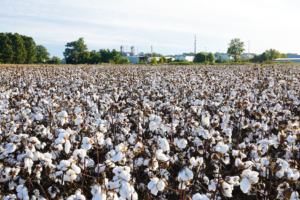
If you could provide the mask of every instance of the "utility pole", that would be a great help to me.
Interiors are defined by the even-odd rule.
[[[195,37],[194,48],[194,55],[196,55],[196,35],[195,33]]]
[[[249,63],[249,58],[250,54],[249,56],[250,50],[250,41],[249,39],[248,46],[248,61]]]

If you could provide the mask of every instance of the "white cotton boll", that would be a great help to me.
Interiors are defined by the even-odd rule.
[[[167,139],[163,138],[159,138],[161,139],[158,139],[158,146],[164,151],[169,151],[170,150],[169,141],[168,143]]]
[[[222,191],[224,195],[224,196],[228,197],[232,197],[232,189],[231,185],[230,185],[224,181],[223,180],[222,187]]]
[[[79,115],[77,116],[76,117],[75,122],[74,120],[75,125],[79,125],[83,123],[83,118]]]
[[[148,189],[152,191],[150,192],[155,195],[157,195],[158,191],[163,191],[165,187],[166,184],[165,183],[163,180],[159,180],[158,178],[153,178],[148,184]]]
[[[28,173],[31,174],[32,169],[31,169],[33,165],[33,163],[32,159],[28,158],[25,158],[24,161],[24,168],[27,169],[28,169]]]
[[[192,157],[190,160],[190,162],[194,167],[201,166],[203,163],[203,158],[202,157],[195,159],[195,157]]]
[[[135,165],[140,167],[141,166],[143,165],[144,161],[144,159],[143,158],[139,158],[135,160]]]
[[[159,149],[160,150],[157,150],[155,154],[158,161],[160,161],[164,162],[168,160],[168,156],[167,158],[165,154],[163,154],[163,150]]]
[[[40,113],[39,113],[34,116],[37,121],[39,121],[43,119],[43,115]]]
[[[14,189],[16,185],[14,181],[12,180],[11,180],[8,185],[9,190],[13,190]]]
[[[197,193],[193,195],[192,200],[209,200],[209,199],[206,195],[202,194],[202,195],[198,193]]]
[[[251,161],[246,161],[244,167],[245,169],[250,168],[253,164],[253,162]]]
[[[186,146],[188,142],[186,142],[188,141],[184,139],[178,140],[178,138],[175,138],[174,140],[174,144],[180,149],[184,149]]]
[[[227,152],[229,148],[229,147],[222,142],[219,142],[216,147],[215,150],[218,152],[223,154]]]
[[[192,179],[193,179],[193,173],[190,169],[186,168],[184,169],[183,169],[179,172],[178,179],[179,182],[183,181],[186,182],[184,181],[188,181]]]
[[[18,198],[24,200],[29,200],[28,192],[27,188],[22,185],[19,185],[16,190],[17,190],[18,193],[17,194]]]
[[[84,143],[80,146],[86,150],[88,150],[92,148],[92,140],[91,139],[87,137],[83,137],[82,143]]]
[[[69,140],[66,140],[64,148],[65,153],[68,154],[70,151],[71,145]]]
[[[80,174],[81,172],[80,166],[79,168],[78,166],[74,164],[73,163],[71,168],[76,174]]]
[[[153,121],[152,120],[149,124],[149,127],[150,131],[156,131],[157,130],[159,125],[155,122]]]
[[[251,185],[249,180],[247,178],[243,178],[240,184],[240,187],[243,192],[246,193],[250,190]]]

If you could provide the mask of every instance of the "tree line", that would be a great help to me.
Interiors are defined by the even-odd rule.
[[[101,49],[98,51],[94,50],[90,51],[86,51],[88,50],[87,46],[84,42],[84,38],[79,38],[78,40],[70,42],[65,45],[66,47],[65,51],[63,53],[64,56],[67,64],[81,64],[86,63],[88,64],[105,63],[120,64],[129,63],[129,60],[126,58],[121,58],[120,53],[114,49],[111,51],[108,49]]]
[[[9,64],[22,64],[27,63],[25,64],[36,63],[48,63],[59,64],[59,58],[54,56],[53,58],[49,58],[50,54],[44,46],[40,45],[36,45],[36,44],[33,38],[25,35],[20,35],[17,33],[0,33],[0,63]]]

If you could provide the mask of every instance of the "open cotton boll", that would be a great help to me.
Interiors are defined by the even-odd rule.
[[[203,163],[203,158],[202,157],[195,159],[195,157],[193,157],[190,159],[190,163],[194,166],[193,167],[201,166]]]
[[[43,115],[40,113],[38,113],[34,116],[37,121],[39,121],[43,119]]]
[[[224,195],[224,196],[228,197],[232,197],[232,186],[227,183],[224,181],[222,183],[222,191]]]
[[[188,142],[186,142],[188,141],[184,139],[180,139],[180,140],[177,138],[174,139],[174,143],[179,149],[183,149],[186,148]]]
[[[75,125],[79,125],[83,123],[83,118],[79,115],[77,116],[76,117],[76,118],[74,122]]]
[[[227,144],[226,146],[223,142],[219,142],[216,146],[215,149],[217,152],[224,154],[228,151],[229,148]]]
[[[197,193],[193,195],[192,200],[209,200],[209,199],[206,195],[202,194],[202,195],[198,193]]]
[[[59,166],[58,164],[57,169],[64,171],[68,168],[69,168],[71,164],[69,160],[61,160]]]
[[[163,155],[163,150],[159,149],[160,150],[156,150],[155,155],[156,155],[156,159],[159,161],[160,161],[164,162],[169,160],[169,159],[164,153]]]
[[[158,141],[158,146],[164,151],[169,151],[170,150],[169,141],[168,143],[167,139],[163,138],[159,138]]]
[[[67,155],[70,151],[71,145],[71,144],[69,140],[66,140],[64,147],[64,150]]]
[[[92,148],[92,145],[93,141],[89,138],[87,137],[83,137],[82,142],[83,144],[80,146],[86,150],[88,150]]]
[[[31,174],[33,163],[32,159],[30,158],[25,158],[24,161],[24,168],[27,169],[29,174]]]
[[[106,194],[104,193],[102,194],[101,190],[101,186],[97,184],[96,183],[93,187],[92,185],[92,189],[91,192],[93,196],[92,200],[106,200]]]
[[[18,185],[20,186],[17,186],[16,191],[18,192],[17,195],[19,199],[25,200],[29,200],[28,191],[28,189],[22,185]]]
[[[149,182],[147,187],[149,188],[147,189],[151,190],[151,193],[155,195],[157,195],[158,191],[163,191],[165,187],[165,185],[166,185],[164,181],[159,179],[155,177],[156,178],[154,178]]]
[[[193,173],[190,169],[186,168],[184,169],[183,169],[179,172],[178,176],[178,180],[179,182],[183,181],[185,182],[190,180],[193,179]]]
[[[3,152],[3,155],[7,155],[14,152],[16,150],[17,146],[16,145],[12,143],[8,143],[6,147]]]
[[[251,184],[256,183],[257,183],[259,179],[258,178],[259,173],[254,171],[252,171],[249,169],[242,171],[241,177],[243,178],[240,184],[240,187],[243,192],[246,193],[250,190]]]

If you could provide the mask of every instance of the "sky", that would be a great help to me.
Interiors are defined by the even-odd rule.
[[[154,0],[148,1],[126,0],[36,0],[1,0],[0,7],[0,32],[10,32],[30,36],[34,39],[37,45],[42,45],[46,47],[51,56],[62,58],[66,43],[77,40],[83,37],[89,51],[103,49],[115,49],[119,51],[122,44],[129,52],[131,45],[135,46],[135,52],[151,52],[151,45],[153,45],[153,51],[165,55],[181,54],[185,52],[194,52],[195,34],[197,39],[196,52],[203,52],[227,52],[228,45],[231,39],[238,38],[245,43],[245,52],[260,54],[271,47],[282,53],[300,53],[300,43],[299,34],[300,28],[298,20],[299,16],[300,0],[187,0],[183,1],[175,0]]]

